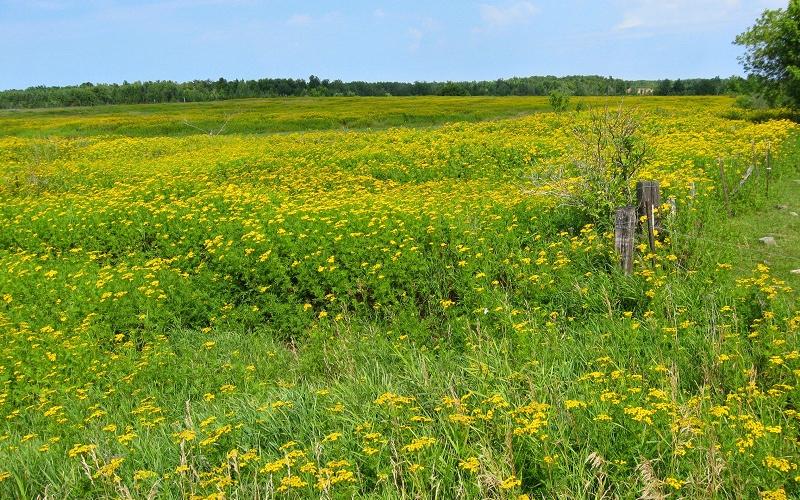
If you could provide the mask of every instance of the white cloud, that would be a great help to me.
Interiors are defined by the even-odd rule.
[[[376,18],[381,19],[385,17],[386,17],[386,12],[382,9],[378,8],[373,11],[373,16]]]
[[[702,26],[714,25],[731,21],[738,18],[753,19],[765,8],[785,7],[787,0],[621,0],[617,2],[621,8],[622,18],[614,27],[615,31],[620,31],[667,28],[692,29]]]
[[[413,26],[407,29],[406,34],[409,40],[408,49],[413,52],[418,50],[422,46],[424,42],[430,42],[432,38],[435,40],[437,34],[440,30],[440,23],[432,17],[425,17],[420,19],[419,19],[415,26]]]
[[[538,12],[538,8],[530,1],[519,1],[501,5],[493,4],[480,4],[479,9],[481,18],[486,28],[493,29],[503,28],[511,25],[524,23],[528,21]]]

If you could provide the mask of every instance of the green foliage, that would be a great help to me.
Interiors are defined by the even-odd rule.
[[[764,110],[769,108],[769,104],[766,99],[759,95],[741,95],[736,98],[735,105],[737,107],[746,110]]]
[[[639,171],[652,156],[645,140],[639,133],[641,123],[636,111],[621,106],[612,111],[608,108],[592,110],[587,124],[576,126],[574,132],[578,140],[579,147],[573,154],[574,174],[583,177],[583,187],[575,199],[580,207],[598,224],[607,224],[616,207],[633,204],[632,182]]]
[[[800,222],[785,212],[774,226],[789,235],[786,246],[751,255],[746,243],[763,234],[767,212],[746,214],[741,224],[725,220],[717,193],[715,152],[750,152],[750,140],[784,137],[791,125],[729,122],[716,116],[732,99],[682,99],[650,99],[662,114],[639,117],[618,111],[535,115],[506,120],[372,131],[313,131],[342,113],[338,100],[294,101],[291,111],[273,118],[269,126],[310,127],[303,134],[230,134],[184,135],[161,123],[187,118],[209,130],[237,103],[200,105],[186,118],[183,106],[132,109],[35,112],[1,115],[3,130],[57,131],[51,137],[0,137],[0,474],[1,498],[349,498],[636,498],[645,496],[756,498],[773,490],[796,496],[797,417],[800,319],[789,271]],[[617,272],[608,234],[587,222],[585,212],[520,194],[531,168],[560,164],[581,136],[596,147],[576,147],[575,160],[593,161],[599,187],[631,177],[644,157],[643,136],[660,152],[658,174],[672,181],[664,193],[677,196],[679,212],[663,214],[665,232],[654,252],[640,250],[632,277]],[[418,123],[456,118],[469,111],[484,117],[525,102],[543,110],[547,99],[425,99],[412,101],[353,99],[352,121],[416,109]],[[783,151],[776,150],[774,188],[797,201],[798,143],[793,135]],[[775,202],[744,191],[732,200],[738,213],[771,207]],[[272,100],[244,116],[243,124],[257,131],[255,117],[287,106]],[[163,130],[178,137],[126,137],[106,122],[130,132]],[[58,137],[80,127],[88,137]],[[686,192],[689,179],[699,184],[697,197]],[[774,273],[757,267],[764,259],[776,264]]]
[[[554,111],[559,113],[568,110],[569,106],[570,98],[569,94],[562,91],[552,91],[549,95],[549,100],[550,104]]]
[[[0,90],[0,108],[22,109],[27,108],[77,106],[94,106],[112,104],[140,104],[197,102],[252,98],[293,97],[356,97],[463,95],[484,96],[546,96],[553,90],[564,90],[575,96],[594,96],[625,95],[628,88],[634,87],[666,88],[659,95],[718,95],[741,92],[744,85],[750,91],[750,84],[739,77],[683,80],[672,84],[671,80],[655,81],[627,81],[612,77],[590,76],[570,76],[564,77],[542,76],[518,77],[488,81],[448,82],[347,82],[324,79],[311,75],[307,81],[302,79],[269,78],[254,80],[197,80],[180,83],[169,81],[124,82],[120,84],[98,84],[86,83],[76,86],[54,87],[37,86],[21,90]]]
[[[740,59],[746,71],[757,78],[760,90],[774,103],[787,105],[796,108],[800,108],[800,0],[790,0],[787,9],[765,10],[762,15],[751,28],[736,37],[735,44],[746,47],[746,53]]]
[[[437,125],[454,121],[473,122],[546,111],[549,107],[545,98],[503,97],[471,97],[440,99],[435,96],[412,98],[403,97],[299,98],[241,99],[209,103],[182,103],[99,106],[81,109],[79,121],[70,109],[0,110],[1,127],[0,136],[76,136],[89,137],[100,135],[148,137],[197,135],[219,130],[228,122],[221,135],[349,129],[379,129],[391,127],[419,127]]]
[[[469,91],[465,86],[456,82],[448,82],[444,84],[439,92],[439,95],[444,96],[465,96],[469,95]]]

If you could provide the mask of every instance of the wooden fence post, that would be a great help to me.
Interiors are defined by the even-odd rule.
[[[636,212],[636,208],[632,206],[624,206],[616,209],[615,216],[615,249],[619,256],[622,269],[626,275],[631,274],[633,270],[633,263],[635,243],[635,232],[637,219]]]
[[[646,217],[647,231],[651,251],[655,251],[655,230],[660,227],[655,215],[655,209],[660,206],[660,189],[658,181],[639,181],[636,186],[637,204],[637,217],[641,218],[642,216]]]
[[[754,170],[754,166],[750,165],[746,170],[744,174],[736,188],[735,187],[732,194],[735,195],[745,184],[753,172]]]

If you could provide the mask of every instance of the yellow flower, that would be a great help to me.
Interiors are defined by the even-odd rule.
[[[193,441],[196,437],[196,432],[191,429],[185,429],[172,435],[179,441]]]
[[[134,481],[141,481],[153,478],[157,476],[157,473],[149,470],[137,470],[133,476]]]
[[[98,447],[93,444],[75,444],[68,452],[68,456],[72,458],[82,454],[89,453],[96,449]]]
[[[500,488],[505,490],[512,489],[521,485],[521,481],[514,475],[513,475],[500,482]]]
[[[129,431],[124,434],[117,437],[117,441],[122,444],[126,444],[130,442],[138,436],[135,432],[131,431]]]
[[[459,467],[465,470],[469,471],[473,473],[477,473],[479,469],[480,465],[479,461],[477,457],[471,457],[459,462]]]
[[[577,408],[586,408],[587,405],[583,402],[578,400],[566,400],[565,403],[565,407],[569,410]]]
[[[408,444],[403,447],[403,451],[408,452],[414,452],[419,451],[428,447],[436,443],[436,439],[432,437],[423,437],[412,440],[412,442]]]
[[[780,458],[770,455],[765,458],[763,462],[766,467],[776,470],[786,473],[797,469],[797,465],[788,460],[784,458]]]
[[[120,467],[124,460],[124,458],[119,457],[115,457],[98,469],[93,475],[94,478],[106,477],[110,477],[115,475],[116,470]]]
[[[375,400],[375,404],[380,405],[396,406],[400,406],[409,404],[413,402],[413,398],[408,397],[400,396],[391,392],[387,392],[380,396]]]
[[[342,433],[340,432],[333,432],[335,433],[328,434],[322,441],[322,443],[330,442],[334,442],[338,440],[342,435]]]
[[[762,491],[760,494],[761,498],[765,500],[787,500],[788,498],[784,489],[780,488],[781,489]]]
[[[673,477],[667,477],[664,482],[669,486],[676,490],[680,490],[683,484],[683,481],[681,481]]]
[[[231,432],[233,428],[229,425],[225,425],[218,428],[208,436],[200,442],[200,445],[204,447],[209,446],[217,442],[220,437]]]
[[[291,489],[298,489],[307,486],[307,482],[303,481],[299,476],[286,476],[281,479],[281,481],[279,486],[276,491],[285,492]]]

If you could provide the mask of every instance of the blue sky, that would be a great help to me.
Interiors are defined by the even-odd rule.
[[[210,78],[306,77],[312,73],[323,78],[350,80],[470,80],[533,75],[601,74],[631,79],[679,78],[742,74],[736,59],[741,50],[730,42],[753,22],[764,8],[786,7],[787,0],[404,0],[294,1],[270,0],[175,0],[158,1],[98,0],[0,0],[0,89],[48,85],[166,79],[181,81]]]

